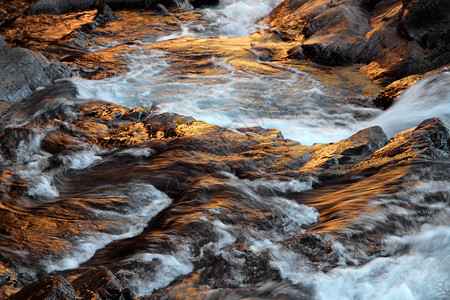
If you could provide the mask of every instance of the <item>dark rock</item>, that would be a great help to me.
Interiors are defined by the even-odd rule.
[[[103,267],[93,268],[89,269],[80,275],[79,277],[72,281],[72,285],[81,299],[94,299],[127,300],[133,299],[131,292],[128,288],[124,288],[116,277],[112,273],[111,271]]]
[[[118,18],[118,17],[112,10],[108,5],[96,3],[95,7],[98,11],[96,16],[94,20],[98,25],[102,26],[109,22],[110,22]]]
[[[163,5],[159,3],[155,5],[155,11],[159,12],[160,13],[164,14],[168,13],[168,12],[167,8]]]
[[[0,68],[3,70],[0,73],[0,99],[8,102],[12,102],[23,98],[29,95],[39,87],[47,85],[58,79],[69,77],[70,71],[64,64],[57,62],[50,62],[42,55],[27,49],[19,48],[8,48],[4,47],[0,49]]]
[[[297,59],[305,59],[306,57],[306,56],[301,45],[296,45],[288,50],[287,55],[288,53],[288,58]]]
[[[196,8],[204,6],[208,6],[217,5],[220,3],[220,0],[190,0],[191,4]]]
[[[9,47],[0,35],[0,51],[4,49],[10,48]]]
[[[343,65],[353,63],[368,64],[360,69],[370,78],[379,83],[387,85],[391,82],[410,75],[421,74],[442,67],[450,62],[450,17],[448,13],[450,4],[447,0],[419,1],[402,1],[398,0],[386,1],[371,0],[361,1],[285,0],[273,10],[267,18],[272,29],[278,32],[283,39],[298,41],[300,36],[305,35],[301,46],[305,55],[314,61],[329,65]],[[298,59],[304,58],[299,54]]]
[[[32,15],[44,13],[51,14],[59,14],[72,11],[89,9],[99,1],[95,0],[79,0],[75,1],[61,0],[39,0],[27,10],[28,14]],[[153,7],[157,4],[161,4],[166,7],[184,9],[192,9],[191,3],[187,0],[104,0],[101,2],[106,4],[113,9],[140,8],[149,8]]]
[[[423,0],[417,1],[407,0],[403,2],[402,15],[398,27],[399,32],[410,40],[414,40],[418,42],[424,47],[430,49],[435,49],[444,52],[450,51],[450,2],[446,0]]]
[[[74,289],[67,280],[60,276],[48,276],[50,277],[45,277],[36,282],[29,285],[20,290],[19,292],[13,295],[8,299],[12,300],[48,300],[61,299],[74,300],[78,299]]]

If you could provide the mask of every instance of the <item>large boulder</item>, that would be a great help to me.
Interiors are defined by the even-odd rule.
[[[50,62],[42,55],[27,49],[19,48],[9,48],[4,41],[0,37],[0,67],[2,71],[0,74],[0,100],[11,102],[21,99],[29,95],[39,87],[47,85],[58,79],[64,78],[70,76],[70,71],[67,66],[59,62]]]
[[[298,41],[304,55],[314,61],[330,65],[342,65],[354,63],[360,63],[367,64],[360,69],[371,79],[386,85],[398,79],[415,74],[422,74],[450,63],[450,15],[446,12],[450,11],[450,2],[446,0],[434,0],[430,1],[420,0],[375,0],[357,1],[353,0],[343,1],[319,0],[285,0],[267,16],[271,27],[278,32],[283,39]]]

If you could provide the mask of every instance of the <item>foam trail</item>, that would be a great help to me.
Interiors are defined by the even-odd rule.
[[[405,91],[394,103],[390,108],[372,120],[366,123],[362,123],[362,127],[377,125],[381,126],[388,136],[392,136],[402,131],[416,126],[425,119],[433,117],[440,117],[449,124],[450,120],[450,70],[445,70],[421,80]]]
[[[112,241],[123,239],[135,236],[142,232],[152,218],[171,204],[172,200],[165,194],[156,189],[153,185],[147,184],[130,184],[117,197],[126,199],[127,207],[123,207],[121,211],[115,212],[104,210],[98,210],[94,212],[103,219],[119,220],[120,227],[115,229],[119,233],[104,232],[98,231],[88,232],[76,237],[71,241],[72,245],[71,250],[63,254],[61,258],[57,260],[47,259],[41,263],[45,266],[47,272],[59,271],[78,267],[81,263],[86,261],[92,257],[98,249],[102,248]]]
[[[261,1],[245,0],[238,1],[232,0],[222,0],[219,6],[210,8],[206,8],[202,10],[205,19],[209,21],[208,29],[204,29],[209,36],[220,35],[236,37],[249,35],[262,27],[257,23],[265,16],[278,4],[283,0],[265,0]],[[214,32],[207,32],[212,28]]]
[[[391,257],[387,258],[377,258],[361,268],[341,268],[334,270],[328,274],[316,274],[315,277],[319,299],[430,299],[446,299],[450,291],[449,281],[450,277],[448,271],[450,267],[448,253],[450,253],[450,226],[436,226],[424,225],[419,234],[398,238],[385,242],[402,246],[406,245],[412,248],[411,254],[402,256],[398,258]]]

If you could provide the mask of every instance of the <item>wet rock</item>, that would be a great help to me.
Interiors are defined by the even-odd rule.
[[[97,0],[80,0],[76,1],[58,0],[38,0],[35,4],[28,8],[27,13],[31,15],[44,13],[51,14],[59,14],[72,11],[81,10],[85,10],[90,8],[97,3]],[[184,9],[192,9],[191,3],[187,0],[104,0],[101,2],[106,4],[113,9],[140,8],[149,8],[153,7],[157,4],[161,4],[166,7]]]
[[[96,16],[94,20],[98,25],[103,26],[107,23],[119,18],[112,10],[108,5],[101,3],[96,3],[94,7],[95,9],[96,7],[98,11]]]
[[[370,160],[378,164],[385,163],[388,158],[391,164],[394,161],[414,158],[418,157],[421,158],[432,159],[447,158],[450,151],[450,129],[444,121],[439,118],[433,118],[422,121],[416,128],[410,129],[400,133],[391,138],[389,144],[375,152]]]
[[[64,78],[70,76],[70,70],[64,64],[57,62],[50,62],[42,55],[27,49],[19,48],[10,48],[5,46],[5,44],[0,42],[0,68],[3,70],[0,74],[0,82],[3,82],[0,86],[0,99],[9,102],[13,102],[23,98],[29,95],[39,87],[47,85],[58,79]]]
[[[450,14],[448,13],[450,10],[450,2],[445,0],[434,0],[430,1],[424,0],[419,1],[407,0],[403,2],[401,19],[398,25],[399,32],[410,40],[416,41],[424,47],[435,51],[434,55],[450,51]]]
[[[217,5],[220,3],[220,0],[190,0],[191,4],[196,8],[204,6],[208,6]]]
[[[421,75],[412,75],[395,81],[390,84],[379,94],[376,97],[373,101],[374,106],[379,108],[386,109],[390,107],[393,103],[395,99],[396,99],[402,94],[404,90],[413,85],[424,77]]]
[[[352,166],[366,158],[389,142],[389,139],[379,126],[375,126],[359,131],[359,132],[344,140],[322,147],[315,152],[310,161],[305,164],[302,168],[302,170],[317,170],[317,168],[332,169],[341,169],[342,172],[346,164]]]
[[[237,128],[236,130],[243,133],[247,133],[248,132],[256,134],[267,137],[269,136],[273,136],[275,138],[283,138],[283,136],[280,130],[274,129],[267,129],[257,126],[253,126],[255,127]]]
[[[15,294],[8,299],[12,300],[46,300],[61,299],[74,300],[78,299],[74,289],[67,280],[60,276],[48,276],[50,277],[45,277],[36,282],[29,285],[25,287]]]
[[[393,82],[383,89],[376,97],[373,101],[373,105],[380,108],[385,109],[389,108],[394,102],[398,98],[399,98],[404,91],[415,84],[419,81],[433,75],[441,72],[445,72],[449,67],[449,65],[444,66],[444,67],[428,72],[423,75],[411,75],[400,79]]]
[[[348,224],[365,216],[365,210],[374,210],[369,204],[380,195],[399,196],[397,188],[409,176],[418,181],[413,167],[426,169],[432,163],[441,166],[449,157],[449,128],[440,119],[431,119],[388,140],[380,127],[370,127],[338,143],[306,146],[282,138],[278,131],[256,127],[242,128],[237,132],[195,120],[189,117],[168,113],[144,117],[135,109],[101,101],[74,99],[63,84],[60,98],[57,92],[47,88],[48,97],[42,92],[7,110],[0,124],[0,146],[8,148],[11,155],[5,155],[5,169],[0,170],[1,199],[15,210],[0,209],[1,218],[0,261],[22,268],[32,267],[57,253],[67,253],[74,248],[72,239],[93,232],[118,236],[133,214],[156,193],[158,197],[168,194],[167,206],[157,210],[150,222],[143,222],[143,231],[136,236],[111,241],[97,250],[84,266],[104,265],[118,271],[116,276],[131,284],[136,271],[147,276],[158,276],[160,269],[166,267],[164,256],[148,261],[132,261],[135,254],[159,254],[173,257],[174,252],[189,248],[188,270],[169,280],[154,296],[177,295],[214,290],[230,294],[229,288],[238,296],[260,295],[269,298],[281,295],[297,299],[314,297],[313,290],[305,288],[284,294],[281,288],[260,286],[269,281],[283,282],[280,272],[271,262],[277,249],[283,253],[286,249],[305,261],[305,267],[325,271],[342,264],[341,255],[330,239],[349,236]],[[107,269],[95,267],[86,270],[78,269],[68,276],[71,287],[58,276],[36,282],[38,290],[52,286],[48,292],[65,290],[71,298],[130,299],[129,290]],[[20,143],[37,136],[41,142],[31,145],[38,151],[46,151],[43,164],[45,174],[56,174],[52,183],[59,189],[48,199],[30,192],[27,183],[35,179],[20,178],[12,166],[16,166],[13,154],[21,151]],[[297,216],[286,218],[284,214],[295,202],[315,207],[320,214],[309,216],[306,221],[296,221]],[[355,238],[362,250],[363,262],[368,260],[366,250],[377,248],[375,231],[368,246],[367,221],[364,226],[357,226],[361,236]],[[88,158],[80,169],[63,168],[52,162],[80,155]],[[267,233],[276,243],[253,250],[250,246]],[[12,257],[15,250],[30,253],[27,257]],[[17,272],[20,284],[32,280]],[[448,179],[448,171],[443,164],[442,178]],[[92,148],[97,149],[94,155],[85,152]],[[144,191],[150,186],[154,186],[149,195]],[[27,287],[17,295],[26,296]],[[5,276],[2,283],[10,284]],[[83,145],[79,150],[74,144]],[[226,237],[226,244],[219,244]]]
[[[303,48],[306,55],[315,61],[331,65],[340,65],[353,63],[363,50],[366,43],[365,33],[369,31],[368,14],[357,5],[349,5],[347,6],[341,6],[331,7],[310,21],[304,30],[306,40],[303,44]]]
[[[93,268],[89,269],[83,273],[77,278],[71,282],[73,287],[81,299],[127,300],[134,299],[132,293],[128,288],[124,288],[117,278],[113,274],[111,271],[103,267]]]
[[[386,85],[398,79],[415,74],[422,74],[431,70],[442,67],[450,62],[449,46],[450,36],[450,18],[447,13],[450,4],[447,0],[425,1],[359,1],[285,0],[269,14],[268,18],[271,28],[279,32],[283,39],[299,41],[305,55],[314,61],[330,65],[339,65],[355,63],[361,63],[368,64],[360,69],[371,79]]]

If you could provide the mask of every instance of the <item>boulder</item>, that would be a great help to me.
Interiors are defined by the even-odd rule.
[[[47,85],[58,79],[64,78],[70,76],[70,71],[67,66],[59,62],[50,62],[42,55],[27,49],[19,48],[8,48],[2,39],[0,42],[0,68],[3,70],[0,73],[0,100],[8,102],[13,102],[23,98],[29,95],[39,87]]]
[[[386,85],[396,80],[410,75],[421,74],[442,67],[450,62],[450,15],[446,12],[450,10],[450,2],[443,0],[407,0],[403,1],[397,0],[338,1],[324,0],[285,0],[272,11],[267,18],[271,28],[279,33],[282,39],[299,41],[303,51],[295,51],[316,62],[331,65],[342,65],[356,63],[366,64],[361,69],[369,78],[381,84]],[[303,58],[302,55],[292,55],[291,58]]]
[[[390,139],[390,143],[384,147],[376,151],[370,160],[380,164],[385,159],[390,157],[390,164],[395,160],[403,160],[415,158],[430,159],[448,159],[448,154],[450,150],[450,129],[441,118],[431,118],[423,121],[417,127],[401,132]]]
[[[368,22],[368,13],[362,10],[357,5],[351,5],[347,6],[337,6],[322,13],[309,22],[304,29],[306,40],[303,45],[304,53],[315,61],[331,65],[341,65],[353,63],[363,50],[367,42],[364,34],[370,30]]]
[[[374,126],[360,131],[346,139],[323,147],[317,150],[312,157],[310,161],[305,164],[302,168],[302,170],[310,170],[319,168],[328,169],[340,169],[347,164],[352,166],[365,159],[377,150],[389,143],[389,139],[380,126]]]

